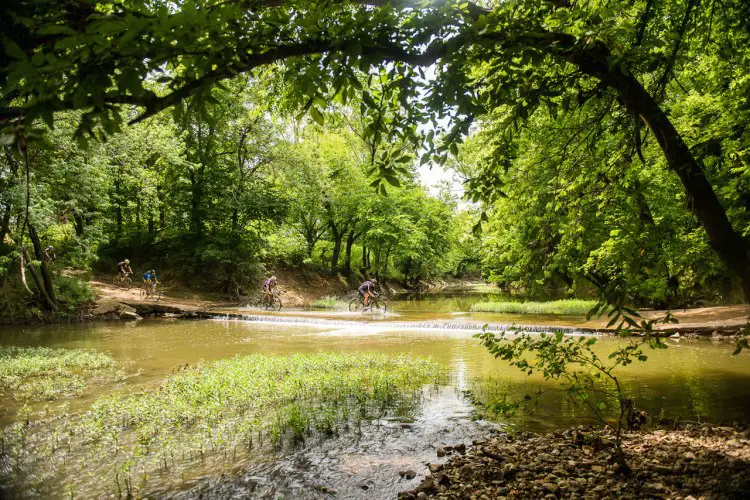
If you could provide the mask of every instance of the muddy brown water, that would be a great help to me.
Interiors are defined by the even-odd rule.
[[[197,466],[195,473],[177,483],[165,480],[163,488],[152,491],[151,496],[192,498],[289,497],[393,498],[398,491],[413,487],[426,472],[425,463],[442,461],[434,455],[437,445],[468,443],[498,428],[550,430],[578,423],[581,417],[559,392],[548,392],[536,401],[534,413],[489,422],[475,419],[474,408],[464,392],[471,389],[483,399],[508,393],[514,399],[552,387],[536,376],[528,377],[489,356],[474,337],[474,322],[557,324],[575,328],[583,318],[474,315],[466,313],[473,302],[486,299],[486,295],[458,295],[392,301],[393,313],[380,317],[334,311],[289,311],[258,320],[264,313],[249,309],[233,310],[247,313],[253,320],[198,320],[157,319],[128,323],[117,322],[35,327],[3,327],[0,343],[8,345],[83,348],[110,353],[115,359],[127,363],[131,375],[124,383],[101,387],[67,402],[72,410],[84,410],[99,394],[157,383],[180,366],[250,353],[283,354],[320,351],[406,353],[431,357],[448,367],[452,374],[449,386],[425,391],[425,398],[413,421],[384,420],[365,425],[360,431],[284,451],[232,467],[232,474],[219,475],[211,468]],[[623,369],[621,379],[638,406],[654,416],[721,423],[748,422],[750,414],[750,353],[732,357],[733,344],[706,340],[668,340],[669,349],[648,352],[649,360]],[[12,421],[17,404],[6,394],[0,415],[4,425]],[[603,337],[597,343],[597,351],[604,355],[627,341]],[[401,479],[398,471],[413,469],[419,475],[411,480]],[[37,408],[47,405],[53,410],[60,402],[37,404]]]

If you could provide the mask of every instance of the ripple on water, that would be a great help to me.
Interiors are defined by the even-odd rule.
[[[329,498],[333,491],[340,498],[392,499],[401,491],[415,487],[427,473],[427,463],[444,463],[448,457],[437,459],[436,450],[439,446],[462,443],[469,445],[474,441],[500,429],[497,424],[472,420],[472,408],[455,388],[443,387],[426,396],[420,417],[404,423],[397,418],[384,418],[333,438],[282,453],[276,459],[252,464],[239,476],[224,478],[206,478],[188,490],[172,496],[172,498],[195,498],[202,494],[204,498]],[[400,477],[399,472],[411,469],[418,474],[411,480]]]

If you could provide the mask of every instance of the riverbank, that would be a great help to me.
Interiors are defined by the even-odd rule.
[[[453,453],[448,463],[430,465],[431,473],[414,489],[398,494],[401,499],[434,498],[448,499],[461,498],[481,499],[500,498],[745,498],[750,497],[750,431],[746,429],[705,425],[687,425],[680,429],[644,431],[624,434],[623,446],[633,473],[629,476],[619,475],[611,459],[614,439],[612,435],[581,427],[562,432],[542,435],[526,433],[516,436],[501,434],[474,444],[467,450],[438,450],[438,454]]]
[[[169,290],[160,301],[141,300],[138,288],[124,290],[100,281],[95,281],[91,283],[97,293],[98,302],[87,318],[91,320],[138,319],[143,317],[164,316],[192,319],[224,319],[278,324],[286,323],[340,326],[365,325],[403,329],[464,330],[476,333],[486,325],[488,329],[499,331],[515,326],[535,331],[559,330],[578,334],[601,335],[613,334],[614,330],[606,327],[606,317],[589,320],[567,316],[513,315],[459,312],[442,313],[414,310],[408,301],[400,304],[408,310],[399,311],[399,302],[384,316],[337,310],[312,310],[309,305],[315,295],[308,289],[306,293],[285,291],[282,295],[285,307],[279,312],[245,307],[245,303],[220,302],[219,298],[188,291],[174,292]],[[732,339],[740,335],[750,313],[750,306],[736,305],[678,311],[674,312],[679,324],[657,325],[662,336],[674,338],[719,338]],[[642,311],[644,318],[657,318],[664,315],[667,311]]]
[[[374,318],[338,310],[311,310],[311,304],[322,297],[345,297],[352,292],[352,286],[343,279],[311,273],[279,271],[284,307],[280,313],[268,313],[259,309],[246,307],[252,298],[230,301],[224,296],[167,284],[164,295],[158,302],[141,299],[137,285],[130,289],[118,288],[103,280],[93,280],[89,283],[96,296],[95,301],[72,317],[40,318],[40,322],[64,322],[114,320],[136,320],[144,317],[163,316],[198,319],[224,318],[242,320],[254,320],[247,315],[273,317],[272,321],[277,322],[303,317],[311,321],[354,321],[361,323],[377,319],[379,324],[389,321],[399,321],[405,327],[448,329],[458,328],[480,330],[485,323],[496,329],[514,326],[539,331],[559,330],[587,334],[610,334],[614,331],[607,327],[607,317],[585,320],[584,316],[528,314],[478,313],[469,311],[470,302],[461,304],[455,303],[448,313],[430,309],[416,310],[408,303],[415,298],[440,297],[441,293],[448,297],[484,297],[495,289],[486,284],[465,280],[455,280],[448,282],[435,282],[430,292],[414,295],[402,295],[407,299],[400,303],[407,310],[399,312],[397,303],[386,318]],[[663,336],[702,338],[709,337],[734,338],[740,336],[750,314],[750,306],[741,304],[672,311],[679,323],[656,325]],[[664,316],[666,311],[648,310],[640,312],[645,319],[656,319]],[[388,295],[393,296],[406,292],[395,285],[387,284]]]

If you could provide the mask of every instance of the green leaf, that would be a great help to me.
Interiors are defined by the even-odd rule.
[[[388,183],[396,187],[401,187],[401,184],[398,178],[394,176],[386,174],[384,177]]]
[[[8,146],[14,144],[16,140],[16,136],[13,134],[2,134],[4,135],[0,135],[0,146]]]
[[[25,52],[13,41],[7,38],[3,38],[3,45],[5,54],[14,59],[21,60],[26,60],[27,56]]]
[[[310,114],[316,123],[317,123],[322,126],[324,125],[324,117],[322,113],[316,108],[311,106],[310,110]]]
[[[43,27],[37,31],[37,34],[42,35],[58,35],[62,34],[67,35],[75,35],[78,33],[68,26],[62,25],[49,25]]]

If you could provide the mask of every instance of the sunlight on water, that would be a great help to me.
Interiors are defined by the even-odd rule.
[[[507,394],[516,400],[550,386],[537,376],[527,377],[488,355],[473,336],[482,323],[457,320],[446,311],[454,307],[468,308],[472,299],[464,297],[461,304],[450,298],[433,301],[395,303],[398,315],[374,319],[366,316],[274,315],[266,318],[248,310],[251,320],[146,320],[130,323],[106,323],[5,328],[0,342],[7,345],[77,348],[106,352],[125,365],[130,376],[120,383],[111,383],[67,402],[71,411],[85,410],[96,397],[109,392],[152,386],[183,366],[249,353],[286,354],[330,351],[346,353],[367,352],[429,356],[450,369],[450,383],[439,390],[425,393],[420,412],[405,424],[397,418],[367,424],[356,439],[344,435],[302,450],[287,450],[272,460],[259,463],[244,461],[221,465],[235,476],[245,470],[243,479],[217,481],[214,466],[198,466],[177,485],[166,481],[164,487],[182,489],[187,497],[221,492],[254,491],[265,495],[290,494],[315,484],[336,484],[338,492],[356,494],[363,481],[373,481],[382,497],[392,496],[406,485],[393,480],[394,469],[418,466],[434,458],[435,443],[469,442],[487,432],[487,423],[472,421],[472,407],[464,392],[470,390],[481,401]],[[708,340],[668,340],[669,349],[647,352],[650,361],[629,366],[620,373],[625,389],[634,396],[636,405],[654,416],[720,422],[745,421],[750,413],[750,352],[732,358],[732,342],[712,342]],[[551,392],[539,399],[532,414],[522,414],[500,423],[528,429],[552,429],[578,422],[578,416],[560,393]],[[19,406],[9,394],[4,396],[0,417],[5,425],[12,421]],[[602,357],[627,341],[622,338],[600,337],[596,349]],[[48,405],[54,413],[60,402],[34,404],[36,411]],[[358,475],[347,471],[353,462],[362,464]]]

